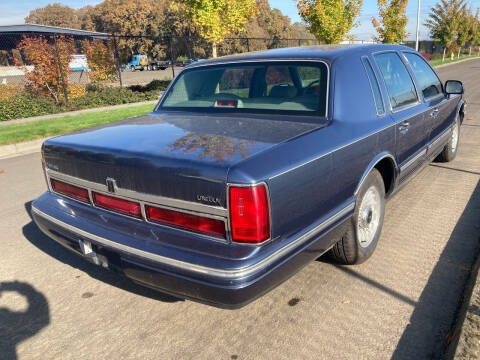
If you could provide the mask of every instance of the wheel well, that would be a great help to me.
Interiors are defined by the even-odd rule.
[[[462,125],[464,118],[464,105],[463,103],[459,111],[460,117],[460,122]]]
[[[393,189],[395,176],[395,167],[393,161],[389,158],[384,158],[378,162],[375,166],[375,167],[380,173],[383,179],[384,184],[385,188],[385,194],[390,194]]]

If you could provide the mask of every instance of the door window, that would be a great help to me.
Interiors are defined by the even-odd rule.
[[[389,96],[392,109],[396,109],[406,105],[414,103],[418,100],[414,84],[405,66],[397,53],[392,52],[388,52],[375,55],[376,61],[384,79]]]
[[[381,93],[377,79],[375,75],[372,67],[369,60],[365,57],[363,57],[362,60],[364,64],[373,94],[374,99],[375,103],[376,109],[377,114],[380,115],[384,114],[385,111]]]
[[[435,73],[422,57],[416,54],[406,52],[408,53],[404,53],[409,62],[418,84],[422,91],[424,98],[427,99],[443,93],[442,89],[442,85],[439,79]]]

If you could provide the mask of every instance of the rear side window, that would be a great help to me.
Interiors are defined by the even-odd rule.
[[[364,56],[362,59],[369,81],[372,91],[376,108],[377,115],[383,115],[385,112],[383,101],[381,93],[377,79],[375,75],[372,67],[369,60]]]
[[[418,84],[421,88],[424,98],[427,99],[443,93],[441,82],[435,73],[426,62],[423,58],[416,54],[406,52],[408,53],[404,53],[409,62]]]
[[[391,52],[386,53],[382,53],[374,56],[385,82],[392,108],[395,109],[417,102],[417,94],[412,80],[404,64],[397,53]]]
[[[326,116],[328,67],[322,62],[266,62],[264,63],[241,63],[229,65],[216,65],[205,67],[192,68],[181,73],[161,104],[162,109],[221,112],[299,113]]]

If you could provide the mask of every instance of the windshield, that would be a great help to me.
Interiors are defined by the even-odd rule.
[[[182,72],[166,95],[161,105],[161,109],[245,112],[299,113],[325,116],[326,110],[327,76],[328,72],[326,64],[319,62],[267,62],[250,64],[243,63],[231,65],[214,66],[195,68]]]

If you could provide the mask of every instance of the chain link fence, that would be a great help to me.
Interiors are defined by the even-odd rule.
[[[49,34],[0,34],[0,100],[16,89],[27,87],[35,88],[39,91],[50,92],[67,102],[72,98],[82,96],[89,87],[102,86],[118,86],[134,88],[140,91],[154,81],[167,82],[174,78],[185,66],[195,61],[200,61],[211,57],[213,52],[212,45],[201,38],[185,36],[164,36],[158,37],[113,35],[102,37]],[[227,38],[223,43],[217,46],[217,55],[222,56],[260,50],[289,47],[319,45],[318,41],[313,39],[255,38]],[[431,41],[421,41],[419,50],[429,59],[441,58],[443,50],[441,46]],[[470,48],[462,49],[462,54],[469,54]],[[415,47],[415,42],[404,42],[408,46]]]

